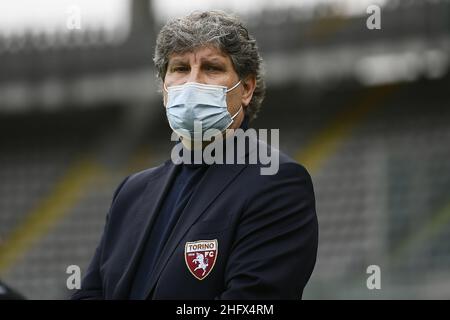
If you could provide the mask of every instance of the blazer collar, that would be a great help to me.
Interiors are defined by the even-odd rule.
[[[210,165],[196,187],[189,201],[181,214],[164,247],[160,256],[157,260],[153,273],[150,279],[147,291],[143,299],[146,299],[155,286],[160,275],[174,251],[189,229],[199,218],[203,213],[248,164],[214,164]],[[181,165],[176,165],[169,159],[163,165],[160,172],[158,172],[148,181],[143,195],[138,206],[139,214],[147,217],[139,235],[139,239],[126,270],[118,282],[113,295],[114,298],[125,299],[129,296],[134,276],[147,239],[152,225],[156,218],[156,214],[160,208]],[[247,159],[249,152],[255,152],[257,148],[248,148],[244,155],[239,156]],[[198,195],[201,195],[201,201],[198,201]]]
[[[118,299],[127,299],[129,295],[134,275],[135,275],[139,261],[145,245],[145,241],[148,237],[151,226],[155,220],[157,211],[158,211],[167,192],[179,168],[180,167],[174,165],[169,160],[164,163],[159,172],[155,172],[153,176],[149,178],[137,209],[139,211],[137,215],[142,215],[146,217],[145,221],[138,235],[138,240],[130,261],[124,273],[118,282],[113,294],[113,298]]]
[[[156,263],[153,274],[150,279],[148,288],[144,298],[146,299],[155,286],[162,271],[178,245],[190,228],[200,217],[204,212],[246,166],[244,165],[210,165],[207,170],[199,182],[186,206],[183,210],[178,221],[175,226],[164,247],[161,254]],[[201,201],[199,199],[198,195],[201,195]]]

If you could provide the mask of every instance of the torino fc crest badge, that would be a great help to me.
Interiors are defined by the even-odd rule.
[[[193,242],[187,242],[185,246],[185,258],[186,264],[189,270],[195,278],[199,280],[203,280],[210,273],[214,266],[216,259],[218,251],[218,243],[217,238],[213,240],[201,240]]]

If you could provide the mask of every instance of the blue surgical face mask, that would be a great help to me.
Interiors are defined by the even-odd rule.
[[[196,141],[194,133],[194,121],[200,121],[203,134],[209,129],[216,129],[223,132],[233,123],[234,119],[242,109],[242,105],[233,117],[228,111],[226,100],[226,94],[237,87],[242,81],[238,81],[232,88],[228,89],[224,86],[200,84],[202,83],[189,82],[182,85],[172,86],[167,89],[164,83],[164,88],[168,93],[166,112],[169,124],[173,131],[177,133],[178,135]]]

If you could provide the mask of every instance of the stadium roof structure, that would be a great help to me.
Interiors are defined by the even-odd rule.
[[[331,85],[345,81],[367,85],[403,81],[413,81],[421,77],[438,78],[448,73],[450,64],[450,32],[449,23],[450,1],[378,1],[382,8],[381,30],[368,30],[366,26],[367,14],[351,1],[304,1],[296,7],[294,1],[284,0],[285,6],[274,8],[265,1],[253,11],[245,7],[239,13],[257,39],[265,60],[268,84],[276,85],[291,81],[305,85]],[[152,57],[156,33],[163,20],[178,12],[171,9],[169,0],[165,13],[160,0],[150,1],[103,0],[98,2],[88,17],[109,17],[92,24],[86,17],[83,29],[56,32],[55,23],[64,24],[60,19],[44,25],[40,31],[32,30],[30,22],[24,23],[9,21],[9,29],[2,27],[0,34],[0,109],[21,110],[33,104],[53,108],[63,105],[92,105],[104,101],[147,101],[157,96]],[[179,6],[180,14],[193,8]],[[60,16],[67,17],[71,7],[68,12],[59,10]],[[16,6],[29,0],[15,1]],[[231,11],[234,1],[227,1]],[[22,26],[23,34],[18,33],[18,26]],[[24,16],[29,18],[30,12],[24,12]],[[366,2],[361,0],[359,7]]]

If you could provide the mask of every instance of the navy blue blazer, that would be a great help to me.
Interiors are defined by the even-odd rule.
[[[279,173],[272,175],[260,175],[261,164],[218,164],[210,165],[183,211],[160,255],[145,291],[141,299],[300,299],[315,265],[318,245],[318,226],[312,181],[306,169],[280,151]],[[170,159],[161,165],[129,176],[119,186],[115,192],[100,243],[82,281],[81,289],[75,292],[71,299],[128,299],[140,257],[150,228],[176,170],[176,165]],[[260,147],[271,148],[265,143],[258,141]],[[245,155],[248,159],[250,150]]]

